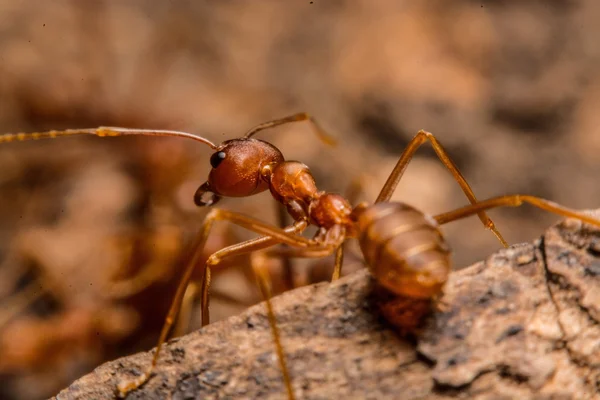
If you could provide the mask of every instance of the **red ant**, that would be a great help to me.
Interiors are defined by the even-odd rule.
[[[493,232],[504,247],[509,246],[484,210],[506,206],[517,207],[525,203],[556,214],[577,219],[600,227],[600,221],[542,198],[526,195],[506,195],[478,201],[469,185],[436,138],[429,132],[419,131],[409,143],[380,192],[374,204],[360,203],[354,207],[342,196],[318,190],[308,167],[297,161],[286,161],[278,148],[268,142],[252,138],[256,133],[265,129],[297,121],[309,121],[321,140],[327,143],[334,142],[307,113],[302,113],[263,123],[253,128],[240,138],[228,140],[217,146],[205,138],[184,132],[164,130],[147,130],[106,127],[32,133],[7,134],[0,137],[0,143],[86,134],[104,137],[134,135],[183,137],[204,143],[216,152],[210,157],[211,169],[207,182],[201,185],[193,198],[198,206],[212,206],[223,197],[247,197],[269,189],[274,198],[285,207],[294,220],[293,224],[285,228],[280,228],[239,213],[213,208],[206,217],[193,245],[193,254],[180,282],[167,317],[149,370],[133,381],[120,383],[119,390],[122,396],[144,384],[150,377],[157,363],[160,352],[180,308],[185,292],[214,222],[220,220],[231,222],[263,236],[227,247],[214,253],[206,262],[201,292],[203,325],[209,324],[209,302],[208,295],[211,279],[211,268],[227,257],[256,251],[278,244],[285,244],[293,248],[285,254],[295,257],[321,257],[336,253],[332,280],[339,278],[343,260],[343,242],[349,238],[357,238],[371,273],[382,287],[388,291],[391,300],[381,310],[391,323],[403,328],[410,327],[441,293],[450,272],[450,251],[439,229],[439,225],[477,214],[485,227]],[[459,184],[471,204],[447,213],[430,216],[404,203],[389,201],[410,160],[418,148],[427,141],[431,143],[437,155]],[[293,398],[293,392],[270,300],[269,279],[265,270],[255,264],[254,268],[260,288],[264,296],[277,352],[289,397]],[[300,235],[310,224],[319,228],[311,240]]]

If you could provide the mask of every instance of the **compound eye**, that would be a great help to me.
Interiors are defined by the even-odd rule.
[[[211,156],[210,161],[210,163],[213,168],[217,168],[226,157],[226,153],[222,151],[215,153]]]

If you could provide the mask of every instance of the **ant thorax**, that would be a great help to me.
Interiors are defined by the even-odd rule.
[[[268,182],[270,191],[274,198],[279,202],[286,205],[294,201],[299,202],[308,216],[308,206],[313,200],[317,194],[317,189],[315,181],[308,167],[303,163],[296,161],[284,161],[282,162],[269,164],[263,168],[262,173],[264,179]]]

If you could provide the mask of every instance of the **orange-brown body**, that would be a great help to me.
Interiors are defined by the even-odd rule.
[[[317,190],[317,185],[307,165],[297,161],[286,161],[277,149],[267,142],[249,138],[228,140],[219,146],[211,158],[212,169],[207,182],[197,191],[202,194],[210,190],[217,200],[221,196],[248,196],[269,189],[274,199],[285,206],[295,221],[305,221],[320,228],[314,240],[327,246],[336,241],[343,242],[345,238],[357,237],[366,261],[373,275],[381,285],[395,295],[415,299],[430,299],[440,294],[450,272],[449,249],[434,219],[405,204],[393,202],[378,203],[371,205],[361,204],[353,209],[349,202],[342,196]]]

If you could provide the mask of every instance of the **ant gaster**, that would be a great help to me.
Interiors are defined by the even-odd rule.
[[[450,272],[450,251],[439,229],[439,225],[477,214],[485,227],[493,232],[504,247],[509,246],[484,210],[506,206],[517,207],[525,203],[562,216],[571,217],[600,227],[600,220],[538,197],[526,195],[506,195],[478,201],[469,185],[435,137],[429,132],[419,131],[407,146],[373,204],[361,203],[354,207],[342,196],[318,190],[308,166],[296,161],[286,161],[280,151],[270,143],[252,137],[261,130],[296,121],[309,121],[321,140],[330,144],[334,142],[307,113],[302,113],[263,123],[253,128],[240,138],[226,141],[217,146],[207,139],[184,132],[164,130],[147,130],[106,127],[34,133],[7,134],[0,136],[0,143],[86,134],[101,136],[141,135],[183,137],[202,142],[216,151],[210,158],[211,169],[207,182],[201,185],[193,197],[198,206],[214,205],[222,197],[247,197],[269,189],[274,198],[285,207],[294,220],[291,226],[280,228],[235,212],[213,208],[207,215],[193,245],[193,254],[181,279],[160,336],[156,351],[149,369],[135,380],[118,384],[122,397],[146,382],[156,366],[161,348],[174,322],[193,272],[198,263],[213,223],[218,220],[228,221],[264,236],[224,248],[210,256],[205,266],[202,288],[202,325],[209,323],[208,293],[211,277],[211,268],[224,258],[267,248],[276,244],[285,244],[293,248],[287,255],[298,257],[321,257],[336,253],[332,281],[340,276],[343,257],[343,243],[348,238],[357,238],[366,262],[376,280],[389,294],[390,302],[383,304],[382,311],[388,320],[402,329],[411,326],[441,293]],[[389,201],[414,153],[428,140],[440,160],[453,176],[469,200],[470,205],[442,214],[430,216],[404,203]],[[261,291],[264,295],[276,349],[289,398],[294,396],[271,304],[267,272],[259,266],[253,265]],[[309,224],[319,228],[311,240],[300,235]]]

